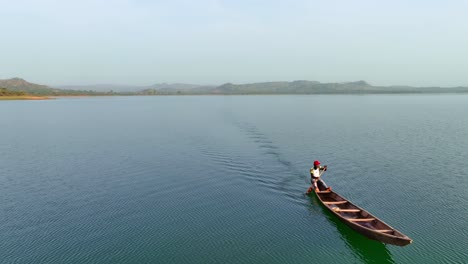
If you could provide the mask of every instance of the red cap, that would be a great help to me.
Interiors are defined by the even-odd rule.
[[[316,166],[320,165],[320,162],[317,160],[314,161],[314,166]]]

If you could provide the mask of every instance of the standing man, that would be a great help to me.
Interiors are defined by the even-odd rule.
[[[314,161],[314,165],[315,166],[310,169],[311,180],[312,186],[308,189],[307,193],[311,193],[310,192],[315,189],[316,192],[327,190],[325,191],[331,191],[331,187],[328,187],[322,179],[320,178],[323,173],[323,172],[327,170],[327,166],[320,166],[320,162],[317,160]]]

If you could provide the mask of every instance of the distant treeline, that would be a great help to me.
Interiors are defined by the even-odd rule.
[[[5,88],[0,88],[0,96],[23,96],[27,95],[27,93],[23,91],[12,91]]]

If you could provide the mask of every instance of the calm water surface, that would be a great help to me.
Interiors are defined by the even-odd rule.
[[[2,101],[0,107],[0,262],[5,263],[373,263],[468,263],[468,95],[371,95],[366,96],[247,96],[105,97],[40,101]],[[316,198],[303,195],[308,186],[308,169],[315,158],[330,166],[323,179],[338,192],[411,237],[415,243],[402,248],[369,240],[350,229],[319,205]]]

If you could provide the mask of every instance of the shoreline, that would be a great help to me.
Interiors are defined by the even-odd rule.
[[[35,96],[27,95],[25,96],[0,96],[0,101],[5,100],[49,100],[54,99],[50,97],[40,96]]]
[[[50,99],[54,99],[65,98],[75,98],[90,97],[99,96],[97,95],[52,95],[47,97]]]
[[[33,101],[42,100],[52,100],[66,98],[74,98],[78,99],[80,98],[103,97],[173,97],[200,96],[302,96],[334,96],[338,95],[353,96],[362,96],[385,95],[409,95],[411,96],[424,95],[463,94],[465,95],[468,94],[467,92],[446,92],[440,93],[427,92],[423,93],[320,93],[306,94],[284,93],[271,93],[233,94],[166,94],[146,95],[134,94],[124,94],[102,95],[60,95],[38,96],[31,95],[19,96],[0,96],[0,101],[19,100],[29,100]]]

